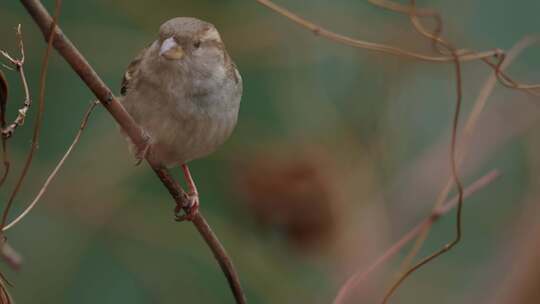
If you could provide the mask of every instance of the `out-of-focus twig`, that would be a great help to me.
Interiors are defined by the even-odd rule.
[[[71,144],[68,148],[63,156],[54,169],[47,178],[45,182],[34,199],[20,215],[4,227],[3,230],[4,232],[10,229],[20,222],[37,204],[48,188],[53,179],[54,179],[66,160],[68,158],[72,151],[79,141],[82,134],[88,122],[90,116],[95,107],[98,105],[98,101],[92,103],[84,115],[80,126],[78,131],[75,136]]]
[[[1,255],[3,260],[14,270],[19,270],[22,264],[22,258],[20,254],[6,241],[3,244],[0,254]]]
[[[50,54],[54,37],[55,29],[60,12],[62,3],[62,0],[56,0],[54,16],[53,20],[50,26],[48,38],[48,44],[43,56],[41,65],[40,78],[39,101],[30,150],[29,151],[22,171],[3,211],[2,218],[0,225],[0,235],[7,221],[8,216],[16,196],[20,189],[29,170],[36,150],[38,146],[43,112],[44,108],[46,83],[46,79]]]
[[[486,105],[488,98],[490,97],[497,82],[497,77],[494,72],[488,78],[484,84],[474,104],[474,106],[469,116],[466,121],[462,132],[460,144],[458,148],[458,164],[461,164],[467,154],[472,134],[476,127],[479,117]],[[507,58],[501,67],[501,70],[505,70],[519,55],[525,49],[538,41],[538,38],[526,37],[522,39],[511,48],[508,53]],[[429,230],[425,230],[420,234],[411,250],[405,259],[401,268],[402,269],[406,269],[418,252],[429,233]],[[443,188],[438,195],[433,210],[437,210],[446,199],[451,189],[452,183],[452,177],[449,176]]]
[[[292,21],[298,25],[309,30],[314,34],[335,42],[357,48],[371,50],[398,56],[411,58],[424,61],[433,62],[452,62],[456,59],[452,56],[431,56],[409,51],[396,47],[362,40],[356,39],[331,31],[300,16],[280,6],[269,0],[255,0],[259,3]],[[484,58],[500,57],[502,50],[497,49],[478,53],[456,51],[459,61],[467,61],[478,60]]]
[[[432,226],[439,218],[447,213],[457,206],[460,199],[456,196],[444,204],[428,217],[414,227],[396,242],[383,254],[378,257],[376,261],[365,270],[354,273],[342,286],[332,304],[343,304],[349,295],[355,290],[367,279],[372,272],[395,255],[407,244],[420,234],[423,230]],[[464,194],[464,198],[469,196],[477,192],[485,187],[495,180],[501,173],[497,170],[492,170],[465,189]]]
[[[538,97],[539,95],[530,89],[535,88],[535,85],[528,85],[518,84],[507,76],[504,71],[508,66],[522,50],[538,40],[537,38],[527,37],[519,41],[495,66],[487,58],[481,59],[486,63],[495,68],[494,74],[486,82],[477,100],[465,127],[458,158],[458,165],[461,164],[466,153],[466,149],[479,116],[485,106],[485,104],[494,87],[497,80],[504,85],[508,87],[521,90]],[[410,5],[406,6],[400,4],[401,8],[396,8],[393,2],[388,0],[368,0],[373,4],[383,8],[408,15],[416,31],[425,37],[430,39],[434,47],[440,54],[445,55],[450,45],[448,42],[441,37],[442,25],[442,19],[438,13],[434,11],[430,12],[424,12],[422,16],[417,13],[416,0],[410,0]],[[423,243],[427,238],[429,231],[427,228],[419,236],[410,252],[404,260],[401,269],[407,269],[412,260],[420,249]],[[439,208],[448,195],[452,185],[452,176],[449,176],[447,182],[438,197],[433,210]],[[437,25],[436,29],[432,32],[426,29],[419,17],[431,17],[435,18]]]
[[[280,6],[269,0],[255,0],[259,3],[279,14],[285,17],[316,35],[337,43],[363,49],[385,53],[398,56],[411,58],[424,61],[446,63],[454,61],[454,57],[448,54],[440,56],[431,56],[409,51],[396,47],[352,38],[329,30],[302,17]],[[500,71],[500,67],[504,61],[506,56],[503,50],[498,49],[481,52],[476,52],[464,49],[456,49],[455,52],[460,62],[467,61],[482,60],[497,72],[497,76],[501,84],[509,88],[524,90],[537,97],[540,97],[539,93],[531,90],[540,88],[540,84],[523,84],[519,83]],[[409,6],[400,4],[387,0],[382,1],[376,0],[370,0],[370,2],[385,8],[393,10],[402,13],[410,14],[415,11]],[[423,9],[419,16],[427,16],[434,11]],[[489,61],[493,59],[497,62]]]
[[[480,54],[465,51],[457,49],[448,43],[442,44],[451,56],[444,55],[436,57],[424,55],[389,46],[362,41],[329,31],[277,5],[269,0],[257,0],[258,2],[293,21],[297,24],[312,31],[315,34],[326,38],[336,42],[360,48],[382,52],[405,57],[409,57],[424,61],[437,62],[451,61],[454,62],[456,82],[456,98],[455,109],[453,117],[450,150],[450,158],[452,174],[452,179],[458,190],[458,201],[456,221],[456,234],[454,239],[437,251],[404,273],[390,289],[386,294],[382,303],[386,303],[389,298],[402,281],[423,265],[452,249],[456,245],[460,242],[462,234],[461,218],[463,198],[463,189],[458,168],[456,154],[456,149],[459,121],[462,103],[462,85],[461,62],[466,59],[480,59],[490,57],[501,57],[503,53],[498,50],[493,51],[489,56],[484,56],[476,57]],[[414,3],[410,13],[415,14]]]
[[[455,58],[456,96],[456,100],[452,123],[451,132],[450,154],[451,178],[456,187],[458,192],[457,199],[457,207],[455,228],[456,230],[454,238],[439,249],[423,259],[419,262],[405,271],[388,290],[385,294],[382,303],[386,304],[403,281],[423,266],[434,260],[452,249],[461,241],[462,235],[462,214],[464,195],[463,187],[459,171],[459,167],[457,157],[457,144],[459,120],[461,112],[462,102],[462,80],[461,67],[455,47],[448,43],[442,46]]]
[[[61,55],[70,65],[105,108],[117,122],[136,147],[143,149],[147,143],[147,139],[141,129],[123,107],[79,51],[65,35],[59,27],[54,27],[55,37],[53,45]],[[243,304],[247,302],[241,286],[239,278],[230,258],[200,212],[194,216],[192,221],[212,251],[227,279],[237,303]],[[190,202],[187,195],[178,183],[172,177],[167,169],[147,158],[147,161],[178,205],[182,207],[185,211],[189,211]],[[20,0],[39,28],[47,39],[51,33],[53,20],[39,0]]]
[[[387,0],[370,0],[370,2],[381,7],[409,15],[416,30],[431,40],[435,49],[439,52],[439,56],[429,56],[400,49],[395,47],[368,42],[356,39],[330,31],[274,3],[270,0],[256,0],[261,4],[292,21],[298,25],[307,29],[317,35],[335,42],[359,48],[432,62],[442,62],[453,61],[455,66],[456,84],[456,101],[452,127],[450,150],[451,170],[452,171],[450,180],[456,185],[458,192],[458,197],[456,223],[456,234],[453,240],[406,271],[389,290],[385,295],[382,303],[386,303],[398,286],[411,274],[424,265],[448,251],[458,244],[462,236],[461,218],[463,198],[463,190],[459,173],[459,164],[457,147],[458,129],[462,97],[462,79],[460,61],[480,59],[493,68],[500,83],[508,87],[525,91],[538,97],[538,93],[530,90],[540,88],[540,84],[519,84],[503,73],[501,67],[507,57],[503,51],[496,50],[489,56],[478,56],[478,53],[463,49],[458,49],[440,37],[442,30],[442,22],[440,16],[435,11],[427,10],[417,10],[416,1],[411,0],[409,6],[400,4]],[[437,29],[432,33],[425,29],[417,16],[425,16],[437,18]],[[493,58],[498,61],[490,62]]]

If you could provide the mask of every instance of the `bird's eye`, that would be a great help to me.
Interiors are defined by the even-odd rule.
[[[201,44],[201,42],[202,41],[198,40],[196,41],[195,41],[193,45],[195,49],[196,48],[199,48]]]

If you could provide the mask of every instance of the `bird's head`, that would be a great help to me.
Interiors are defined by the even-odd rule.
[[[159,31],[158,48],[158,55],[165,60],[176,61],[197,61],[201,60],[210,61],[218,59],[223,57],[224,46],[220,36],[217,30],[212,24],[195,18],[185,17],[178,17],[169,20],[162,24]]]

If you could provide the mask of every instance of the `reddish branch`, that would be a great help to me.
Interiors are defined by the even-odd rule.
[[[426,55],[410,51],[393,46],[357,39],[329,30],[298,15],[276,4],[270,0],[255,0],[259,3],[279,14],[287,18],[298,25],[310,31],[316,35],[337,43],[350,46],[356,48],[370,50],[402,57],[415,59],[429,62],[444,63],[455,61],[455,57],[450,54],[435,56]],[[501,71],[500,67],[506,57],[504,51],[497,49],[480,52],[477,52],[465,49],[456,49],[455,52],[460,62],[481,60],[490,66],[495,71],[500,83],[507,87],[524,91],[537,97],[540,96],[538,92],[532,91],[535,89],[540,89],[540,84],[523,84],[517,82]],[[409,14],[413,14],[417,16],[433,16],[434,12],[430,10],[423,9],[418,12],[410,6],[403,5],[386,0],[368,0],[381,7],[402,13]],[[495,62],[491,62],[491,58],[495,58]]]
[[[418,269],[451,249],[460,242],[462,234],[461,218],[463,198],[463,189],[458,170],[458,163],[456,153],[457,133],[462,101],[462,86],[461,61],[481,60],[493,68],[498,79],[502,84],[510,88],[522,90],[537,97],[539,93],[531,90],[540,88],[540,84],[519,84],[502,72],[501,67],[506,58],[506,54],[500,50],[495,50],[482,53],[478,53],[463,49],[456,49],[449,43],[441,38],[442,24],[441,18],[436,12],[428,10],[417,11],[415,0],[411,0],[409,6],[386,0],[370,0],[370,2],[387,9],[409,15],[416,30],[431,40],[435,50],[439,52],[439,56],[431,56],[409,51],[395,47],[352,38],[326,29],[274,3],[270,0],[256,0],[256,1],[300,26],[311,31],[315,35],[320,36],[331,41],[361,49],[365,49],[393,55],[431,62],[454,62],[456,77],[456,100],[452,126],[450,154],[452,177],[459,193],[458,197],[456,223],[456,234],[453,240],[406,271],[389,290],[384,296],[383,303],[387,303],[390,297],[405,279]],[[437,22],[437,26],[434,32],[426,31],[417,17],[434,17]],[[492,57],[497,62],[491,62]],[[427,231],[425,228],[420,231]]]
[[[333,302],[335,304],[343,304],[347,298],[359,285],[365,281],[374,270],[394,256],[407,244],[414,239],[421,233],[432,226],[439,218],[447,213],[459,204],[459,197],[456,196],[438,208],[428,217],[414,227],[396,242],[372,264],[365,271],[359,271],[351,276],[342,286]],[[465,198],[477,192],[495,180],[500,174],[497,170],[493,170],[479,179],[468,187],[463,194]]]
[[[56,26],[53,46],[70,65],[96,97],[121,127],[135,145],[142,148],[146,145],[146,140],[142,131],[118,101],[111,91],[90,65],[84,57],[73,44],[64,34],[60,28]],[[245,295],[242,290],[238,276],[224,248],[210,228],[202,214],[197,212],[192,222],[203,237],[218,261],[228,281],[237,303],[246,303]],[[179,184],[173,179],[168,170],[147,159],[147,161],[171,195],[175,202],[186,210],[189,206],[188,197]],[[39,0],[21,0],[21,2],[39,27],[47,40],[49,36],[53,20]]]
[[[454,46],[446,42],[439,38],[440,32],[442,29],[442,24],[437,27],[435,32],[431,34],[427,34],[428,38],[431,38],[435,49],[444,54],[444,50],[451,54],[454,59],[455,66],[456,86],[456,100],[451,133],[450,157],[451,165],[451,175],[458,192],[457,210],[456,219],[456,233],[454,239],[443,246],[438,250],[423,259],[405,271],[385,294],[382,303],[386,304],[397,289],[408,277],[423,266],[449,251],[461,241],[462,235],[462,211],[464,191],[459,173],[456,147],[457,145],[458,127],[462,104],[462,80],[461,65],[459,60],[459,56]],[[411,16],[413,23],[416,19],[415,12],[415,0],[411,0],[412,11]],[[436,214],[436,209],[433,214]]]

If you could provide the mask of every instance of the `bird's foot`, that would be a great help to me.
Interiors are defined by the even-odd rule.
[[[147,156],[149,152],[151,145],[150,137],[147,133],[143,131],[144,143],[142,147],[136,147],[135,157],[136,161],[135,162],[135,166],[139,166],[142,162]]]
[[[176,218],[175,220],[179,222],[186,221],[192,221],[197,214],[198,214],[200,202],[199,204],[199,196],[197,193],[193,193],[188,195],[189,202],[189,206],[185,207],[181,205],[177,204],[175,208],[175,214]],[[179,214],[184,210],[185,214]]]

